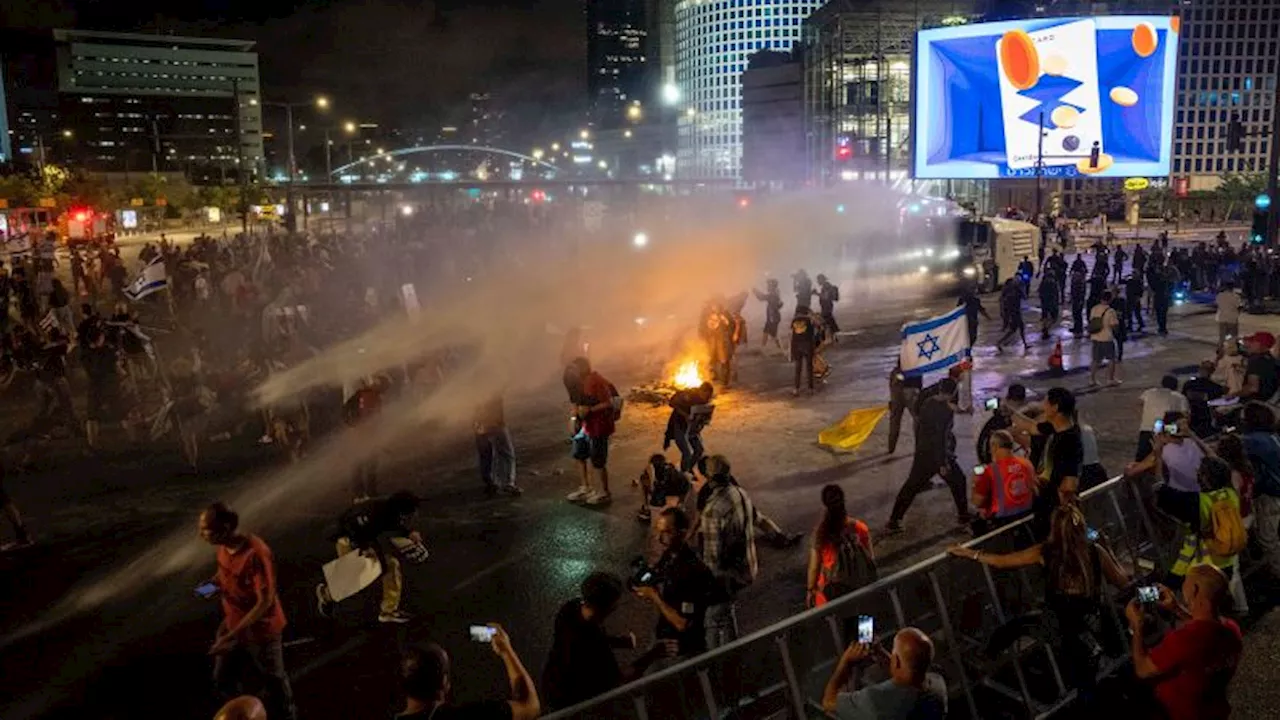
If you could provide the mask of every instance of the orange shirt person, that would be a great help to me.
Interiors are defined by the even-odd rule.
[[[841,567],[841,546],[847,541],[853,541],[863,551],[870,570],[874,574],[874,555],[869,527],[862,521],[848,515],[845,505],[845,497],[841,486],[833,484],[823,487],[822,494],[824,512],[823,517],[813,534],[813,540],[810,548],[807,578],[806,607],[817,607],[876,578],[873,577],[852,577],[856,568]]]
[[[1028,459],[1013,454],[1015,442],[1011,433],[1006,430],[993,432],[989,441],[992,461],[975,472],[971,501],[988,525],[988,530],[1022,516],[1031,510],[1035,492],[1036,472]]]
[[[277,594],[274,562],[270,548],[257,535],[238,533],[238,515],[222,503],[213,503],[199,517],[199,532],[202,539],[216,547],[217,572],[213,580],[219,590],[224,618],[208,653],[214,656],[214,681],[218,691],[227,699],[241,694],[241,685],[247,674],[253,672],[260,674],[271,717],[292,720],[296,717],[289,680],[284,668],[282,653],[282,632],[287,622]]]

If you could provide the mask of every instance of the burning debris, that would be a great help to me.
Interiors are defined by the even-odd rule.
[[[628,402],[644,402],[659,406],[666,405],[669,400],[677,391],[699,387],[707,379],[702,373],[702,364],[697,359],[687,359],[677,363],[664,379],[632,387],[628,396]]]

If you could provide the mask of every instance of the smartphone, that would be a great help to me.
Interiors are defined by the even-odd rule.
[[[1091,542],[1097,541],[1099,537],[1099,533],[1097,529],[1091,528],[1086,528],[1086,539]]]
[[[1165,425],[1163,419],[1156,419],[1153,424],[1153,434],[1162,434],[1165,429]]]
[[[1178,424],[1170,424],[1166,425],[1164,429],[1166,434],[1171,435],[1178,435]]]
[[[1151,585],[1138,587],[1137,592],[1137,598],[1140,603],[1145,605],[1149,605],[1158,603],[1160,599],[1160,593],[1158,587]]]
[[[211,599],[219,594],[220,589],[215,582],[209,581],[199,585],[194,589],[194,593],[199,597],[203,599]]]
[[[987,399],[984,404],[986,411],[994,411],[998,409],[1000,404],[1000,401],[998,397],[993,397]]]
[[[492,641],[497,629],[482,625],[471,625],[469,629],[470,637],[472,641],[480,643],[488,643]]]
[[[984,474],[986,470],[986,466],[981,464],[973,467],[973,473],[975,476]]]
[[[874,642],[874,620],[872,616],[864,615],[860,615],[858,621],[858,643],[864,645],[869,645]]]

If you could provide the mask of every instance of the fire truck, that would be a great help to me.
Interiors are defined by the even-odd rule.
[[[114,214],[109,212],[98,212],[91,208],[83,207],[74,207],[60,214],[57,221],[57,234],[68,246],[79,245],[114,245],[116,232],[116,222]]]

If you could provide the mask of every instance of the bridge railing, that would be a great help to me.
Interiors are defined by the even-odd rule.
[[[962,704],[969,718],[987,717],[1019,705],[1029,718],[1048,715],[1071,699],[1075,689],[1068,687],[1055,649],[1028,637],[994,663],[982,653],[997,627],[1038,605],[1044,594],[1039,571],[1028,569],[1002,571],[940,553],[820,608],[808,610],[705,654],[651,674],[580,705],[551,714],[556,720],[578,719],[723,718],[729,710],[741,709],[746,717],[799,718],[821,717],[821,693],[838,657],[853,636],[859,615],[874,616],[878,642],[888,640],[901,628],[911,626],[927,632],[936,644],[935,669],[947,682],[954,714]],[[1091,528],[1097,529],[1122,566],[1136,578],[1166,567],[1182,539],[1173,524],[1153,513],[1149,489],[1142,482],[1115,478],[1081,494],[1081,507]],[[1027,520],[1022,521],[966,543],[967,547],[1002,553],[1031,543]],[[1119,603],[1107,602],[1101,621],[1119,632],[1125,627]],[[1103,658],[1101,673],[1108,673],[1124,660],[1126,645]]]

